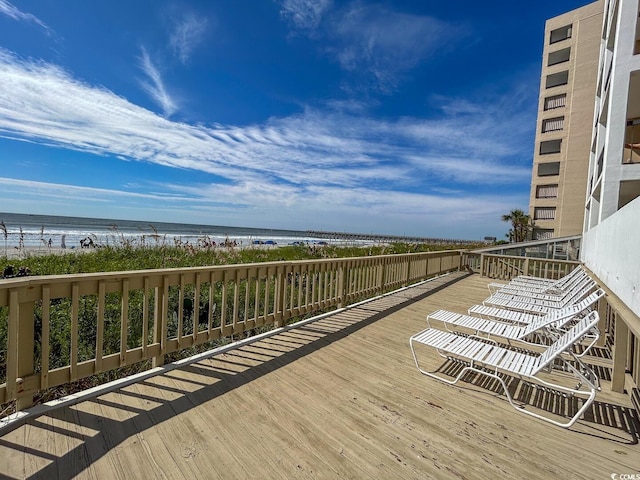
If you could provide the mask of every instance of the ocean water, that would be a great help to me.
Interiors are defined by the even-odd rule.
[[[313,243],[318,240],[304,231],[267,229],[221,226],[105,219],[58,216],[0,213],[0,233],[0,249],[6,244],[10,247],[39,247],[46,248],[51,240],[51,247],[81,248],[80,240],[90,239],[96,245],[121,246],[126,243],[138,246],[145,245],[157,246],[162,244],[189,243],[195,245],[201,241],[223,243],[227,240],[241,246],[246,246],[256,241],[270,241],[279,244],[287,244],[297,241]]]

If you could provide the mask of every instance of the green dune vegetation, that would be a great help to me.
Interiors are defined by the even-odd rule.
[[[67,253],[43,254],[27,251],[18,257],[10,258],[0,253],[0,265],[11,265],[16,272],[23,267],[32,275],[51,275],[169,268],[180,268],[211,265],[222,265],[282,261],[293,261],[324,258],[341,258],[436,251],[465,248],[472,249],[485,245],[480,243],[476,245],[449,243],[425,244],[394,243],[365,246],[345,246],[301,244],[265,248],[261,246],[240,248],[234,247],[215,247],[199,248],[190,244],[183,244],[143,247],[124,244],[116,247],[110,246],[88,250],[71,250]]]

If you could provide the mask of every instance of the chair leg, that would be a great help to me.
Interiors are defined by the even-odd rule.
[[[574,368],[570,366],[573,372],[578,374],[580,378],[584,379],[591,387],[588,392],[570,388],[548,382],[538,378],[532,377],[520,378],[523,380],[531,381],[535,384],[540,383],[549,387],[557,391],[564,391],[573,396],[589,394],[582,406],[568,422],[559,422],[550,418],[525,409],[523,405],[517,405],[513,399],[504,380],[498,374],[496,370],[494,373],[476,368],[472,360],[470,365],[463,368],[457,376],[452,380],[448,380],[431,372],[426,371],[420,367],[418,359],[412,342],[410,339],[410,346],[416,367],[423,374],[445,383],[452,385],[458,382],[467,371],[472,371],[494,379],[500,383],[511,406],[519,412],[563,428],[569,428],[574,425],[594,401],[596,394],[596,387],[594,387],[592,382]],[[438,351],[441,356],[443,355]]]

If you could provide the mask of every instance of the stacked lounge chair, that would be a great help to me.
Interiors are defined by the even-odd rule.
[[[598,329],[599,315],[593,308],[605,292],[580,267],[577,272],[564,277],[561,284],[531,277],[519,277],[508,284],[490,286],[491,296],[480,306],[473,306],[466,315],[441,309],[427,316],[427,328],[410,337],[409,343],[416,366],[421,373],[450,384],[458,382],[466,372],[472,371],[496,379],[503,388],[510,404],[519,411],[561,427],[567,428],[573,425],[593,402],[596,392],[600,389],[598,376],[580,359],[596,343],[600,334]],[[528,410],[516,405],[500,372],[514,375],[543,388],[550,387],[564,395],[586,396],[583,405],[568,421],[563,423]],[[420,367],[416,350],[418,344],[435,348],[441,356],[461,361],[466,365],[454,379],[450,380]],[[574,389],[544,380],[538,375],[545,370],[549,371],[558,366],[578,379],[578,384]],[[512,341],[536,346],[542,353],[528,352],[511,346]],[[588,342],[581,354],[575,353],[575,346]],[[444,323],[444,330],[432,327],[432,320]],[[466,334],[453,330],[462,327],[471,330],[474,334]],[[496,338],[507,341],[507,345],[496,342]],[[518,291],[522,285],[526,290]]]

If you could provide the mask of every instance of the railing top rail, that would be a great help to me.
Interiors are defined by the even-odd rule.
[[[482,253],[489,252],[493,250],[505,250],[529,247],[548,244],[556,244],[581,239],[583,235],[579,234],[577,235],[562,237],[556,237],[551,239],[527,241],[528,242],[510,243],[479,248],[470,251],[474,253]]]
[[[0,289],[35,286],[45,283],[50,284],[60,282],[102,280],[117,280],[124,277],[131,278],[150,276],[158,276],[191,273],[199,273],[232,270],[261,269],[297,265],[324,264],[336,264],[361,261],[370,261],[374,259],[382,260],[407,257],[441,256],[464,252],[464,250],[442,250],[438,251],[382,255],[372,256],[329,258],[282,261],[212,265],[189,267],[180,267],[123,271],[80,273],[56,275],[35,275],[23,277],[14,277],[6,279],[0,279]]]
[[[523,261],[526,259],[530,261],[554,263],[568,264],[575,265],[579,265],[583,262],[570,260],[553,259],[534,257],[513,256],[500,254],[494,254],[484,253],[473,251],[475,252],[466,252],[468,253],[478,255],[483,255],[486,257],[501,258],[518,260]]]

